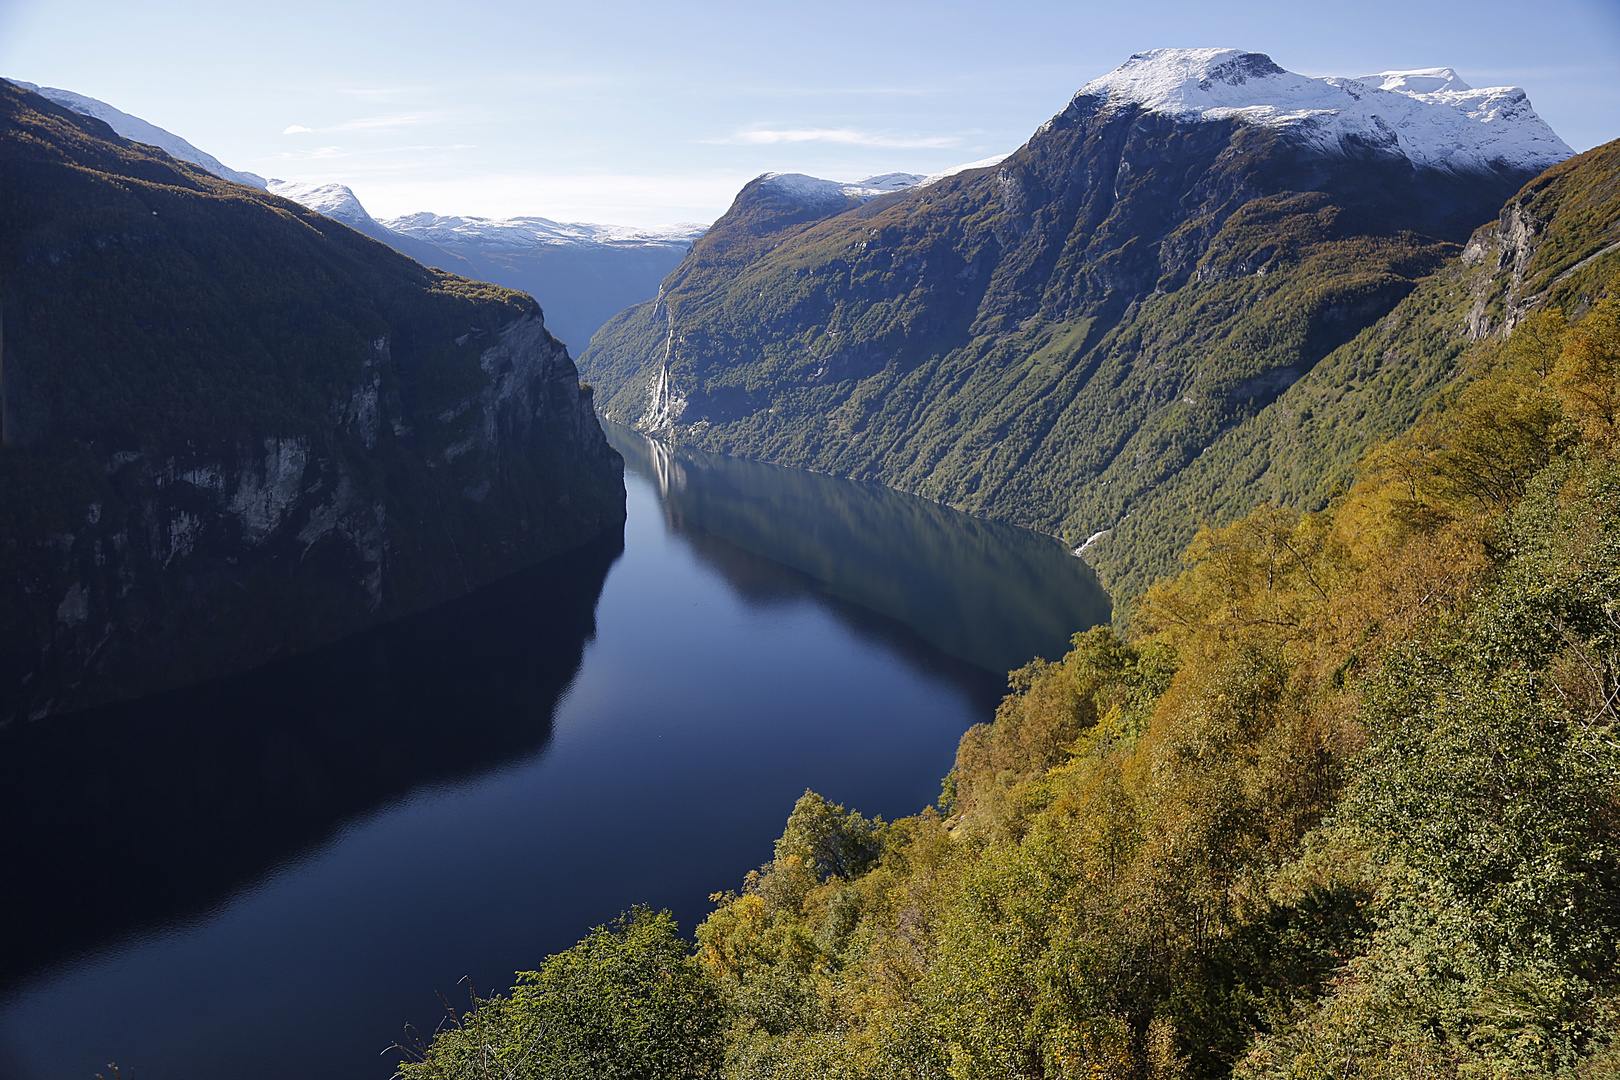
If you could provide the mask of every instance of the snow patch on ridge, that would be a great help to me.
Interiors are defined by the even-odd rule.
[[[1523,89],[1512,87],[1472,89],[1449,67],[1394,71],[1358,78],[1311,78],[1286,71],[1263,54],[1231,49],[1159,49],[1135,55],[1119,68],[1085,85],[1076,96],[1103,99],[1109,109],[1135,105],[1188,122],[1239,119],[1255,125],[1287,129],[1326,153],[1380,151],[1403,155],[1418,165],[1460,172],[1490,171],[1502,167],[1540,171],[1573,155],[1573,151],[1534,111]]]
[[[761,187],[811,205],[840,206],[849,198],[856,198],[862,203],[896,191],[925,187],[961,172],[998,165],[1012,155],[1001,154],[980,160],[954,166],[930,175],[897,172],[874,175],[850,183],[828,180],[797,173],[767,173],[757,179]]]
[[[334,183],[321,184],[287,181],[271,178],[267,184],[267,190],[271,193],[288,199],[358,230],[363,226],[374,221],[350,188],[345,185]]]
[[[6,79],[12,84],[35,93],[69,110],[101,120],[123,138],[157,147],[176,159],[188,162],[224,179],[263,189],[267,186],[266,180],[256,174],[230,169],[211,155],[197,148],[184,139],[144,120],[121,111],[99,100],[68,91],[14,79]]]
[[[864,202],[910,185],[904,184],[895,185],[891,178],[901,174],[886,174],[868,179],[882,182],[882,186],[866,186],[866,182],[846,183],[819,178],[800,173],[766,173],[756,179],[760,189],[790,198],[808,205],[834,207],[843,205],[850,197]]]
[[[888,192],[901,190],[917,185],[926,178],[923,174],[899,172],[891,172],[871,176],[855,181],[854,186],[866,189],[874,189]]]
[[[1004,153],[976,161],[953,166],[924,178],[915,186],[926,187],[944,179],[966,171],[995,166],[1006,160],[1012,154]]]
[[[1358,77],[1356,81],[1375,85],[1382,90],[1418,95],[1430,94],[1441,91],[1468,92],[1474,90],[1460,78],[1454,70],[1448,67],[1399,71],[1386,71],[1371,75]]]

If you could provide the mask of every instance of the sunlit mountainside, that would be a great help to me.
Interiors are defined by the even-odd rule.
[[[607,324],[581,361],[609,416],[696,446],[892,484],[976,513],[1061,535],[1093,561],[1112,591],[1129,596],[1172,568],[1200,519],[1231,520],[1274,491],[1254,475],[1234,487],[1225,446],[1246,446],[1252,428],[1320,396],[1319,383],[1341,386],[1352,343],[1451,258],[1521,185],[1571,153],[1515,89],[1471,90],[1446,71],[1383,74],[1361,79],[1311,79],[1285,72],[1263,55],[1226,50],[1157,50],[1089,84],[1005,161],[871,200],[809,198],[769,176],[746,187],[653,300]],[[1349,399],[1354,435],[1331,408],[1295,422],[1289,495],[1321,503],[1370,442],[1401,429],[1450,370],[1408,350],[1361,377],[1379,384]],[[1362,409],[1363,394],[1385,395],[1389,409]]]

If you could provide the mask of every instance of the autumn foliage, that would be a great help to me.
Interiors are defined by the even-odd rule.
[[[1355,486],[1319,514],[1266,506],[1228,527],[1200,531],[1179,577],[1156,584],[1133,608],[1129,640],[1104,627],[1077,635],[1066,658],[1020,669],[995,719],[964,736],[939,809],[891,824],[869,823],[808,793],[795,809],[775,859],[720,904],[699,931],[700,958],[734,1004],[728,1076],[1028,1078],[1600,1076],[1619,1068],[1615,961],[1620,932],[1620,752],[1613,729],[1620,686],[1620,461],[1614,434],[1620,402],[1620,299],[1611,295],[1569,327],[1557,311],[1530,316],[1505,344],[1486,351],[1410,432],[1367,455]],[[842,865],[807,855],[818,835],[840,851],[860,836],[862,857]]]

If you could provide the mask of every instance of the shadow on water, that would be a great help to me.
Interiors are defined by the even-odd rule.
[[[999,696],[1004,674],[1038,656],[1054,660],[1067,652],[1072,633],[1110,620],[1112,602],[1089,567],[1052,537],[981,519],[893,489],[732,457],[670,448],[621,425],[603,423],[611,444],[625,457],[626,465],[657,486],[671,530],[687,538],[699,555],[721,570],[746,599],[759,590],[761,569],[769,567],[773,588],[803,593],[788,577],[812,584],[841,618],[865,636],[878,635],[912,661],[936,664],[937,651],[996,676]]]
[[[578,671],[608,569],[623,551],[623,535],[618,533],[432,610],[234,678],[0,733],[0,999],[40,969],[205,915],[234,894],[311,853],[348,826],[413,792],[530,758],[549,744],[554,709]]]

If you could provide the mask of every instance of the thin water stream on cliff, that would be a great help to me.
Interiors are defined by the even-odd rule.
[[[463,977],[486,993],[636,902],[672,909],[688,932],[709,907],[707,898],[765,860],[794,800],[807,786],[869,814],[907,815],[934,801],[962,730],[990,716],[1011,666],[1064,651],[1068,634],[1108,618],[1108,602],[1087,569],[1053,540],[978,520],[886,489],[718,456],[673,452],[620,428],[609,431],[628,463],[629,518],[624,535],[511,578],[462,601],[236,679],[0,734],[0,1075],[11,1080],[88,1080],[110,1062],[149,1080],[383,1080],[395,1059],[378,1053],[410,1023],[429,1031],[440,1015],[435,992],[464,1001]]]

